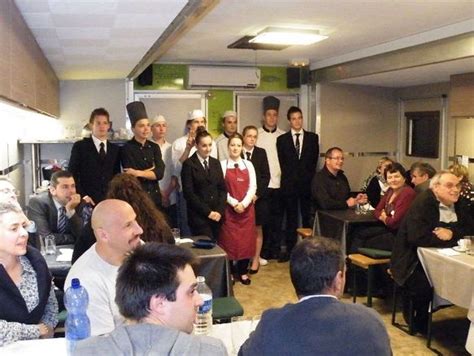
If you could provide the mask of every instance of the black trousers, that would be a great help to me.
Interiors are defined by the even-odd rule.
[[[297,240],[297,235],[296,231],[298,227],[298,218],[301,213],[302,220],[302,227],[307,228],[311,228],[310,222],[311,218],[311,200],[309,192],[308,194],[300,194],[300,196],[285,196],[283,199],[284,204],[283,209],[286,214],[286,218],[285,241],[288,253],[292,253],[291,252],[295,245]]]
[[[404,301],[404,305],[407,305],[408,298],[412,298],[415,315],[414,320],[416,327],[421,330],[426,329],[428,320],[428,312],[429,304],[432,298],[432,289],[421,264],[419,262],[411,276],[407,280],[404,285],[405,289]]]
[[[266,198],[268,202],[269,214],[267,223],[262,226],[264,239],[262,250],[262,256],[272,258],[277,258],[280,252],[282,237],[282,224],[283,216],[282,201],[280,193],[280,189],[273,189],[269,188],[267,194]]]
[[[248,273],[248,268],[250,260],[251,259],[245,259],[241,260],[231,261],[231,271],[233,275],[237,275],[240,276],[244,275]]]

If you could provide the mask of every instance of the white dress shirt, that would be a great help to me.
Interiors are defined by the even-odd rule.
[[[100,144],[103,143],[104,143],[104,150],[106,154],[107,152],[107,140],[104,140],[102,141],[97,138],[93,135],[91,135],[91,137],[96,148],[99,153],[100,153]]]
[[[227,168],[234,168],[237,163],[239,170],[248,170],[249,174],[249,187],[245,196],[240,202],[228,193],[227,194],[227,203],[233,207],[240,203],[246,208],[250,205],[255,195],[257,186],[256,181],[256,177],[255,170],[252,163],[248,160],[244,160],[240,158],[236,161],[229,159],[221,161],[221,165],[223,173],[225,179]]]
[[[285,132],[276,127],[275,132],[267,132],[262,128],[258,128],[258,140],[256,146],[263,148],[266,150],[270,171],[270,175],[271,175],[268,187],[274,189],[280,188],[281,172],[278,156],[276,145],[277,138]]]

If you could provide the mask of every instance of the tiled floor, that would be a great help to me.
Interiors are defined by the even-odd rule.
[[[234,286],[235,295],[245,309],[245,315],[258,315],[268,308],[280,307],[287,303],[297,301],[289,276],[288,263],[278,263],[271,261],[269,265],[261,268],[258,274],[252,276],[252,283],[249,287],[238,283]],[[434,314],[433,338],[432,347],[443,355],[469,355],[464,347],[469,325],[467,318],[467,310],[456,307],[451,307],[439,311]],[[436,355],[436,352],[429,350],[426,346],[426,339],[419,335],[411,336],[396,328],[391,325],[391,300],[374,299],[374,309],[380,313],[385,323],[391,340],[391,344],[394,355]],[[353,302],[347,294],[343,299],[344,302]],[[364,302],[365,298],[360,297],[357,302]],[[401,321],[402,317],[400,312],[396,319]]]

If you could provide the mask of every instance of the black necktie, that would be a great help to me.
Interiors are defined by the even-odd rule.
[[[206,173],[209,174],[209,168],[207,160],[204,160],[203,162]]]
[[[295,133],[296,138],[295,143],[295,147],[298,158],[299,158],[300,154],[300,143],[299,139],[300,133]]]
[[[250,162],[251,158],[251,153],[250,152],[246,152],[247,161],[248,159]]]
[[[59,210],[59,216],[57,228],[58,233],[64,234],[66,232],[67,220],[66,211],[64,207],[60,207]]]
[[[99,155],[102,161],[103,160],[104,160],[106,156],[105,147],[104,143],[102,142],[101,141],[100,146]]]

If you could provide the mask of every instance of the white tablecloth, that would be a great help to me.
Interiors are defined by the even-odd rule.
[[[442,253],[437,248],[418,248],[418,255],[430,283],[434,289],[435,297],[435,307],[449,303],[468,309],[468,318],[471,322],[468,336],[466,344],[466,349],[472,354],[474,354],[474,257],[464,253],[454,256],[448,256]]]
[[[58,338],[54,339],[44,339],[20,341],[0,347],[0,356],[27,356],[36,355],[59,356],[67,355],[66,344],[66,340],[63,338]],[[215,337],[223,341],[228,351],[229,355],[232,355],[233,346],[232,343],[232,338],[231,323],[221,324],[213,325],[209,336]]]

